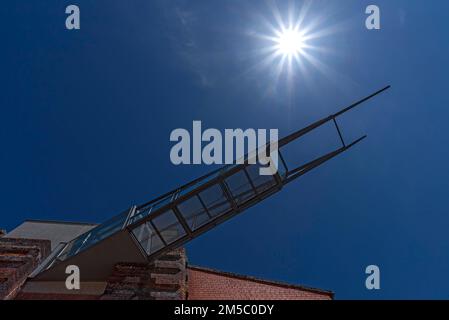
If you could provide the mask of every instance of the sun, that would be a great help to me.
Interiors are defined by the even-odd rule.
[[[277,43],[276,48],[278,54],[289,57],[296,57],[302,53],[305,46],[304,35],[297,29],[289,28],[291,29],[286,29],[279,32],[275,41]]]
[[[249,27],[246,33],[254,39],[254,49],[248,54],[248,58],[254,58],[250,66],[244,73],[263,72],[264,77],[257,78],[257,84],[267,81],[267,88],[264,94],[269,95],[280,93],[285,93],[290,97],[297,88],[296,84],[301,84],[300,88],[313,89],[314,81],[310,72],[331,79],[342,79],[342,75],[325,62],[337,53],[336,48],[328,46],[334,42],[331,37],[347,29],[347,23],[343,21],[334,21],[329,25],[327,17],[332,15],[332,11],[323,11],[320,7],[313,11],[314,1],[304,0],[298,8],[296,1],[267,1],[268,11],[255,14],[254,26]]]

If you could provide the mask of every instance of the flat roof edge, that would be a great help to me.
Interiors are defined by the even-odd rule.
[[[97,223],[82,222],[68,221],[55,220],[37,219],[25,219],[24,222],[42,223],[57,224],[76,225],[96,226],[100,225]]]

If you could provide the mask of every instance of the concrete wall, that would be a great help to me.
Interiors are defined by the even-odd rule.
[[[24,222],[13,230],[7,233],[6,237],[11,238],[41,239],[50,240],[52,250],[61,242],[65,243],[69,242],[84,233],[90,230],[96,226],[95,224],[73,223],[65,222],[43,221],[34,221],[30,220]]]

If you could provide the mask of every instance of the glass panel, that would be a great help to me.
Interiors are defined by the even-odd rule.
[[[218,176],[220,172],[217,172],[199,181],[193,185],[185,188],[180,192],[180,196],[183,195],[185,195],[190,192],[202,185],[203,185],[212,180]]]
[[[58,259],[63,260],[71,256],[76,254],[81,251],[86,249],[115,233],[116,232],[121,230],[125,222],[128,215],[129,211],[126,211],[121,214],[115,217],[96,227],[89,232],[82,235],[77,238],[70,243],[65,250],[65,252]]]
[[[169,244],[177,240],[186,234],[182,226],[179,222],[172,210],[170,210],[153,219],[153,223],[167,244]]]
[[[267,190],[276,185],[276,181],[274,177],[269,175],[265,176],[264,175],[260,175],[259,170],[261,166],[257,164],[253,165],[249,165],[246,169],[254,185],[259,193],[263,193],[262,192]]]
[[[194,195],[194,197],[188,199],[177,205],[179,210],[191,229],[194,230],[207,223],[210,219],[204,207],[198,197]]]
[[[140,225],[132,230],[132,232],[146,253],[149,255],[161,249],[164,245],[163,243],[149,222]]]
[[[278,173],[283,181],[286,178],[287,174],[287,170],[286,165],[282,156],[280,152],[281,151],[277,151],[279,152],[278,171]]]
[[[211,216],[214,217],[221,215],[227,212],[232,208],[230,203],[227,199],[220,185],[216,184],[203,191],[199,194],[204,203],[208,209]]]
[[[128,225],[130,225],[148,216],[152,211],[152,207],[151,205],[149,206],[144,208],[136,211],[132,217],[131,216],[128,222]]]
[[[176,192],[170,194],[162,199],[139,210],[129,219],[128,225],[132,224],[150,215],[150,213],[156,212],[158,210],[172,201]]]
[[[172,200],[174,193],[173,193],[169,195],[155,203],[152,207],[152,212],[154,212],[164,206],[170,203]]]
[[[181,190],[180,195],[184,195],[205,184],[211,181],[216,178],[220,175],[230,170],[236,166],[237,166],[237,164],[234,164],[230,165],[226,165],[222,168],[216,172],[204,178],[193,185],[185,188]]]
[[[81,248],[84,241],[85,241],[90,237],[90,233],[89,233],[79,237],[68,244],[64,251],[58,258],[60,260],[64,260],[71,256],[75,255]]]
[[[255,196],[255,193],[247,177],[243,170],[241,170],[226,179],[225,181],[231,192],[237,204],[240,204]]]

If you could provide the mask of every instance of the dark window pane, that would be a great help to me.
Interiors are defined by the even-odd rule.
[[[149,255],[161,249],[164,245],[163,243],[149,222],[140,225],[132,230],[132,232],[142,247],[145,252]]]
[[[274,176],[267,175],[269,176],[260,175],[259,170],[261,166],[257,164],[253,165],[249,165],[246,169],[251,180],[259,193],[261,193],[272,187],[276,185],[276,181],[274,177]]]
[[[167,244],[169,244],[177,240],[186,234],[182,226],[179,222],[172,210],[170,210],[157,217],[152,220],[155,226]]]
[[[199,193],[201,198],[206,206],[211,216],[215,217],[223,214],[227,212],[231,209],[231,205],[227,199],[220,185],[216,184]]]
[[[208,222],[210,218],[207,213],[197,196],[188,199],[178,204],[178,208],[184,218],[187,222],[190,228],[194,230]]]
[[[225,181],[231,192],[237,204],[240,204],[255,196],[255,193],[244,171],[241,170],[226,179]]]

